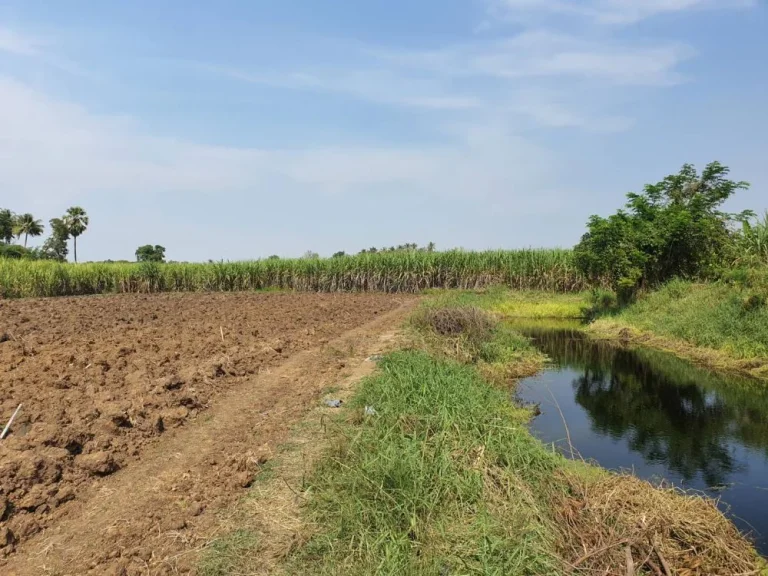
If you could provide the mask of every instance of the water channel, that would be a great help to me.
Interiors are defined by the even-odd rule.
[[[742,531],[750,533],[762,555],[768,555],[768,386],[755,381],[710,372],[668,354],[647,349],[628,349],[589,339],[574,325],[542,322],[517,325],[553,362],[547,370],[520,383],[517,394],[523,402],[540,404],[541,413],[531,424],[533,432],[545,442],[552,443],[569,452],[563,420],[567,423],[571,443],[580,456],[613,470],[628,470],[639,477],[654,480],[663,479],[681,488],[699,490],[721,500],[721,507]]]

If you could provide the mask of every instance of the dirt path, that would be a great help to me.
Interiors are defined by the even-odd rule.
[[[138,574],[187,574],[194,568],[199,550],[213,537],[220,523],[217,514],[242,496],[263,463],[270,459],[276,446],[286,438],[292,425],[316,405],[323,389],[353,374],[358,375],[366,371],[365,358],[382,349],[417,300],[408,298],[396,309],[321,346],[296,353],[280,365],[242,382],[216,398],[209,409],[187,426],[170,430],[154,443],[144,448],[140,460],[111,476],[105,477],[85,488],[70,505],[66,516],[47,530],[21,544],[2,569],[3,574],[15,575]]]

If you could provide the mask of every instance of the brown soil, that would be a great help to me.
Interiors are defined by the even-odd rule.
[[[294,421],[316,404],[323,387],[335,382],[350,369],[349,362],[378,347],[378,335],[399,322],[414,299],[384,295],[234,294],[198,295],[191,294],[0,301],[0,363],[0,421],[4,424],[20,402],[24,404],[7,438],[0,443],[0,559],[3,574],[171,574],[188,572],[194,564],[195,553],[210,537],[216,511],[241,495]]]

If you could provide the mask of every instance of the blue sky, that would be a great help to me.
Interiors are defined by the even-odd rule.
[[[89,211],[91,226],[78,244],[80,259],[131,259],[138,244],[163,244],[170,258],[180,260],[243,259],[317,251],[322,254],[410,242],[472,249],[536,246],[569,246],[578,241],[588,215],[610,213],[623,203],[625,194],[693,162],[700,167],[714,159],[731,166],[733,177],[753,184],[729,203],[729,209],[768,209],[768,113],[764,107],[768,90],[768,7],[760,0],[326,0],[67,2],[20,0],[0,3],[0,205],[47,220],[76,203]]]

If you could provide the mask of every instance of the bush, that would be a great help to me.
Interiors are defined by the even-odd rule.
[[[678,174],[668,176],[659,183],[646,185],[642,194],[628,193],[626,208],[607,218],[592,216],[588,223],[588,231],[573,251],[577,268],[595,283],[607,279],[622,304],[633,300],[639,288],[658,285],[676,277],[694,279],[714,274],[734,245],[736,236],[731,232],[731,223],[737,220],[745,221],[751,213],[747,212],[737,215],[725,214],[719,210],[720,206],[739,189],[748,189],[748,183],[726,179],[729,169],[714,161],[699,175],[693,166],[686,163]]]
[[[12,244],[0,244],[0,258],[17,259],[35,259],[32,251],[20,245]]]

